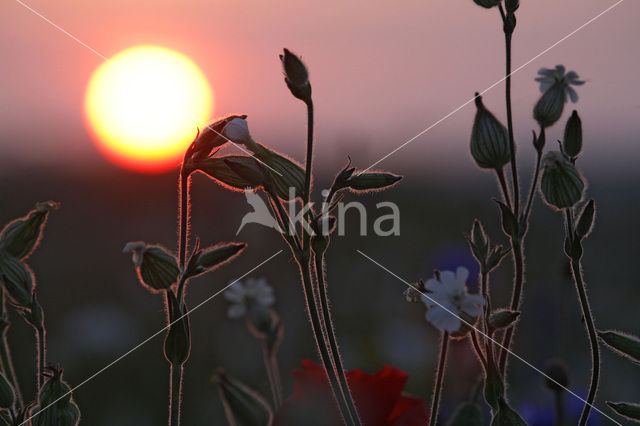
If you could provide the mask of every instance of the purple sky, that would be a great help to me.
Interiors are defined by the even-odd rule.
[[[481,9],[468,0],[312,2],[292,1],[124,1],[26,0],[30,6],[107,57],[137,44],[156,44],[182,51],[200,65],[215,90],[217,115],[233,112],[247,112],[254,137],[302,159],[305,115],[303,105],[291,97],[284,84],[277,55],[285,45],[303,57],[309,67],[317,110],[317,154],[335,169],[350,152],[358,165],[366,167],[470,99],[475,90],[484,90],[503,76],[504,69],[503,39],[498,11]],[[13,0],[0,3],[0,14],[3,18],[0,41],[1,71],[0,143],[3,161],[21,165],[40,160],[69,167],[80,161],[100,161],[81,119],[86,80],[103,60]],[[586,161],[609,165],[640,160],[636,139],[640,131],[640,92],[636,79],[640,72],[638,49],[640,4],[635,0],[626,1],[513,76],[516,136],[523,156],[530,153],[531,109],[540,93],[533,80],[539,68],[564,64],[588,82],[578,90],[581,98],[577,106],[585,126]],[[521,0],[514,46],[514,67],[521,65],[616,2],[609,0]],[[472,103],[378,166],[382,168],[422,166],[464,168],[470,166],[467,145],[474,109]],[[485,95],[485,104],[504,119],[504,85],[500,85]],[[560,137],[562,125],[557,125],[547,134],[550,141]]]

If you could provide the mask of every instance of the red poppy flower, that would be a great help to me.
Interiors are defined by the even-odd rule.
[[[425,404],[421,399],[409,396],[402,392],[408,375],[400,370],[385,365],[380,371],[371,376],[358,369],[347,371],[347,379],[361,419],[364,426],[414,426],[428,424],[428,416]],[[302,360],[302,370],[295,370],[291,373],[295,381],[293,395],[286,400],[276,414],[274,424],[278,426],[321,425],[325,426],[342,424],[338,408],[331,394],[329,384],[323,367],[308,360]]]

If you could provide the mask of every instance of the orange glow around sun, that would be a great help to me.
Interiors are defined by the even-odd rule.
[[[211,116],[213,107],[213,95],[210,85],[196,64],[184,55],[166,48],[154,46],[136,46],[118,53],[96,69],[89,80],[85,98],[85,118],[98,148],[109,160],[122,167],[141,172],[161,172],[177,167],[185,150],[195,136],[198,128],[203,128]]]

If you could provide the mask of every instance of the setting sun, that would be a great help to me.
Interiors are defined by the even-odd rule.
[[[197,127],[202,128],[212,114],[213,102],[212,90],[204,75],[195,63],[185,56],[173,50],[155,46],[137,46],[122,51],[96,69],[88,83],[85,100],[85,112],[87,122],[97,146],[108,159],[120,166],[137,171],[148,172],[161,172],[176,166],[182,154],[197,132]]]

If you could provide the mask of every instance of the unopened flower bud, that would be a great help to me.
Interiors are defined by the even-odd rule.
[[[481,264],[486,263],[489,247],[489,243],[488,238],[479,220],[475,219],[473,225],[471,234],[468,238],[471,248],[473,254],[476,259]]]
[[[32,271],[22,261],[10,256],[0,254],[0,282],[4,287],[8,295],[15,304],[23,308],[28,308],[31,304],[33,300],[34,279]]]
[[[474,3],[480,6],[488,9],[497,6],[500,2],[502,0],[474,0]]]
[[[576,158],[580,154],[582,147],[582,127],[581,120],[576,110],[574,110],[566,125],[564,134],[563,147],[564,153],[571,158]]]
[[[212,378],[212,381],[219,386],[220,395],[228,422],[233,425],[238,424],[265,425],[272,424],[273,418],[273,414],[269,405],[262,396],[255,391],[239,381],[229,376],[220,368]]]
[[[477,110],[472,130],[470,145],[471,153],[478,166],[483,169],[500,169],[510,161],[510,152],[507,129],[497,119],[482,103],[482,97],[476,93],[475,101]]]
[[[177,281],[180,271],[177,265],[176,258],[164,248],[156,245],[147,245],[143,242],[128,242],[123,250],[124,253],[131,253],[132,257],[140,283],[153,293],[170,288]]]
[[[211,154],[214,149],[227,143],[229,139],[234,140],[234,139],[224,134],[225,128],[232,122],[236,123],[231,128],[233,136],[242,136],[241,123],[235,120],[240,120],[245,121],[247,115],[230,115],[208,125],[200,132],[198,136],[192,144],[193,156],[195,160],[206,158]],[[246,131],[248,134],[248,127]]]
[[[545,92],[536,104],[534,108],[534,117],[541,127],[546,128],[552,126],[562,116],[565,100],[565,86],[560,83],[555,83]]]
[[[235,116],[227,123],[223,130],[223,135],[233,142],[244,143],[250,138],[250,134],[247,121],[245,116]]]
[[[297,98],[305,102],[311,102],[311,86],[309,80],[308,70],[300,58],[287,49],[285,48],[283,54],[279,56],[283,66],[285,77],[285,81],[292,94]]]
[[[346,180],[346,187],[354,192],[365,192],[382,190],[394,185],[402,179],[402,177],[394,174],[382,172],[362,172],[353,174]]]
[[[566,159],[561,152],[553,151],[546,154],[543,160],[543,171],[540,186],[543,198],[548,204],[558,209],[568,208],[573,206],[580,201],[583,195],[585,184],[580,173],[572,163]]]
[[[23,259],[27,257],[32,253],[41,237],[43,228],[49,212],[59,208],[59,204],[53,201],[37,202],[36,208],[29,213],[26,217],[15,220],[7,225],[2,231],[0,235],[0,249],[13,256],[19,259]]]
[[[246,246],[246,243],[224,243],[202,249],[196,246],[194,253],[189,260],[185,274],[186,277],[194,277],[212,271],[223,264],[230,261],[243,251]]]
[[[55,367],[50,367],[46,373],[49,377],[40,389],[38,397],[38,404],[31,409],[31,416],[34,416],[32,422],[33,426],[48,426],[52,425],[63,426],[75,426],[79,424],[80,416],[80,411],[72,398],[71,387],[62,379],[62,369]],[[44,410],[45,412],[39,413]]]
[[[519,7],[519,0],[505,0],[505,8],[507,12],[514,13]]]

